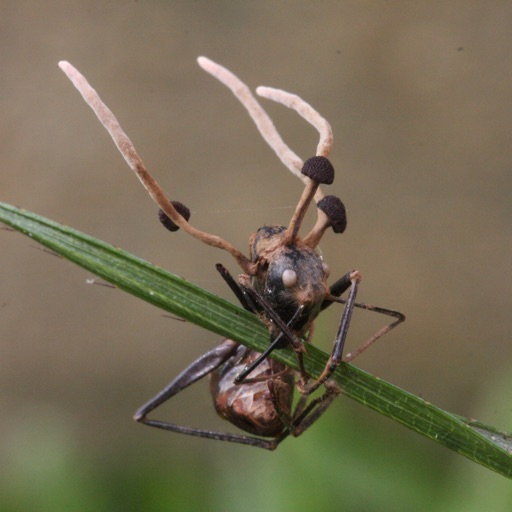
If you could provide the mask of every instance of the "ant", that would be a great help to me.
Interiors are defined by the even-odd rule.
[[[304,162],[284,143],[269,117],[244,83],[225,68],[204,57],[198,57],[199,65],[229,88],[248,111],[263,137],[285,165],[306,184],[288,226],[267,225],[260,228],[249,238],[250,256],[246,256],[220,237],[200,231],[189,224],[190,210],[179,201],[170,201],[146,168],[114,116],[81,74],[67,62],[58,63],[109,132],[121,153],[159,207],[159,219],[169,231],[183,230],[207,244],[225,250],[235,258],[244,273],[235,279],[221,263],[216,265],[217,270],[245,309],[257,315],[269,330],[270,344],[263,354],[249,349],[230,339],[225,339],[216,347],[195,360],[166,387],[139,409],[133,417],[137,422],[173,432],[237,443],[273,450],[289,435],[299,436],[325,412],[341,390],[330,378],[341,362],[351,361],[383,335],[405,320],[405,315],[396,311],[355,302],[361,275],[357,270],[350,271],[331,285],[327,284],[330,269],[316,249],[324,233],[329,227],[336,233],[344,233],[347,224],[346,211],[340,199],[332,195],[324,196],[319,185],[330,185],[334,179],[334,169],[328,158],[332,144],[332,133],[329,123],[298,96],[273,88],[259,87],[256,93],[295,110],[319,131],[320,137],[316,155]],[[148,414],[178,393],[209,374],[211,394],[217,413],[248,434],[226,433],[178,425],[148,418]],[[321,375],[314,380],[305,370],[302,357],[312,336],[314,322],[320,312],[336,302],[345,305],[330,357]],[[379,330],[356,351],[343,357],[343,350],[354,307],[378,312],[396,318],[392,322]],[[298,362],[297,371],[269,357],[272,351],[292,347]],[[306,212],[313,201],[317,202],[317,220],[310,232],[302,238],[298,235]],[[323,385],[325,389],[320,395],[310,399],[311,394]],[[301,395],[294,406],[293,400],[295,387]],[[340,298],[348,290],[347,300]]]

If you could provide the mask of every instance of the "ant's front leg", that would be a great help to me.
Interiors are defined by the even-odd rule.
[[[358,287],[362,277],[359,271],[354,270],[342,278],[338,283],[343,280],[344,284],[337,289],[335,293],[343,293],[343,289],[346,285],[345,281],[350,282],[350,292],[347,300],[336,336],[331,354],[321,375],[312,383],[308,385],[301,385],[300,393],[307,395],[312,393],[326,381],[327,381],[342,361],[342,354],[350,323],[355,303]],[[328,301],[337,301],[336,295],[331,295],[324,303]],[[329,303],[324,308],[331,304]]]
[[[363,352],[379,339],[406,319],[405,315],[398,311],[363,303],[355,302],[358,285],[361,280],[361,274],[357,271],[353,271],[344,276],[331,287],[331,296],[326,299],[322,306],[322,310],[329,306],[334,302],[345,304],[345,308],[335,340],[332,353],[323,371],[318,380],[300,391],[306,394],[310,394],[329,378],[341,362],[350,362]],[[355,351],[342,357],[343,348],[345,342],[352,313],[355,307],[397,318],[395,320],[381,328]],[[351,286],[351,290],[348,299],[341,299],[339,296]]]
[[[237,298],[244,309],[252,313],[257,314],[258,310],[256,305],[251,300],[244,289],[239,285],[230,273],[221,263],[216,264],[216,269],[229,287],[233,292]]]
[[[262,313],[278,327],[279,333],[271,342],[268,348],[262,353],[260,357],[242,372],[234,381],[239,384],[242,383],[247,376],[264,360],[277,348],[282,347],[283,339],[289,342],[292,346],[297,355],[300,374],[303,380],[307,380],[308,376],[305,370],[303,362],[303,353],[305,349],[303,344],[298,338],[293,331],[293,324],[300,315],[303,309],[299,307],[290,321],[286,323],[281,319],[274,309],[268,302],[252,285],[248,276],[244,275],[240,276],[238,282],[234,279],[226,268],[220,264],[216,264],[217,270],[239,300],[244,309],[256,314]]]
[[[349,362],[357,357],[379,339],[398,325],[406,320],[406,318],[404,314],[398,311],[362,303],[355,302],[354,306],[363,309],[391,316],[397,319],[380,329],[356,350],[346,355],[343,359],[344,362]],[[337,301],[344,303],[342,299],[338,299]]]

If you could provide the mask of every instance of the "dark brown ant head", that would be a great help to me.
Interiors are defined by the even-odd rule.
[[[287,323],[294,317],[294,329],[300,332],[308,327],[320,312],[322,304],[329,292],[327,281],[329,274],[329,268],[315,249],[326,229],[331,226],[336,233],[343,232],[346,226],[346,216],[343,204],[334,196],[326,196],[318,202],[318,219],[313,230],[301,241],[298,232],[306,212],[320,184],[331,184],[334,179],[334,169],[329,160],[322,156],[316,156],[306,160],[301,171],[309,179],[296,208],[288,227],[270,225],[261,228],[250,237],[250,258],[256,269],[252,282],[255,289],[268,300],[272,307],[278,311],[281,318]]]
[[[287,243],[288,231],[285,226],[264,226],[252,235],[250,240],[251,248],[251,255],[258,270],[252,281],[253,286],[261,295],[265,296],[270,305],[277,311],[284,322],[288,323],[295,317],[293,324],[295,331],[300,332],[307,328],[320,312],[322,303],[329,291],[327,283],[329,269],[317,252],[297,239],[293,244]]]

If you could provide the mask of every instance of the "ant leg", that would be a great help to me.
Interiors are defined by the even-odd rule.
[[[307,395],[313,391],[333,373],[341,361],[348,362],[353,360],[367,349],[379,339],[405,320],[405,315],[397,311],[368,304],[355,302],[356,289],[353,286],[349,295],[348,299],[342,299],[338,297],[347,289],[347,279],[351,276],[358,276],[357,282],[352,282],[356,287],[361,278],[359,272],[355,271],[347,274],[337,281],[331,288],[331,296],[323,302],[322,310],[329,306],[334,302],[345,304],[345,309],[335,341],[333,350],[324,370],[319,379],[305,390]],[[342,352],[347,333],[351,315],[354,308],[355,307],[383,314],[397,318],[394,321],[380,329],[356,350],[342,358]]]
[[[265,298],[254,289],[250,283],[241,285],[255,303],[264,311],[266,316],[279,328],[280,333],[289,341],[299,358],[300,372],[306,374],[302,362],[302,353],[306,351],[304,345],[279,316],[274,309]],[[294,320],[298,312],[296,312],[290,323],[291,324]]]
[[[256,314],[259,312],[264,311],[267,315],[280,329],[280,333],[271,343],[268,349],[250,366],[243,371],[235,380],[236,383],[240,383],[264,360],[269,356],[272,351],[280,346],[282,337],[287,339],[292,345],[297,355],[301,376],[305,381],[308,377],[304,367],[302,353],[305,350],[303,345],[291,331],[291,327],[301,311],[300,307],[288,324],[284,323],[271,306],[248,282],[246,285],[240,285],[222,264],[217,264],[216,268],[242,305],[248,311]]]
[[[239,384],[245,381],[246,383],[246,377],[266,359],[267,359],[272,352],[277,348],[282,348],[282,338],[285,337],[284,333],[280,332],[273,341],[272,339],[271,342],[267,349],[255,360],[249,365],[235,378],[234,383]],[[286,326],[290,329],[296,319],[299,315],[303,308],[298,308],[296,312],[290,321]],[[302,355],[300,353],[299,366],[303,364]]]
[[[281,406],[278,397],[278,389],[275,388],[279,381],[269,380],[268,385],[274,407],[287,431],[295,437],[299,436],[318,420],[330,406],[335,398],[340,394],[341,390],[337,384],[332,381],[325,382],[325,392],[320,396],[314,399],[306,406],[308,395],[301,395],[295,409],[292,418]]]
[[[305,350],[304,346],[290,328],[300,312],[299,308],[289,323],[286,325],[273,308],[261,294],[259,294],[249,282],[242,284],[237,283],[226,268],[222,264],[217,264],[216,268],[231,289],[239,300],[242,306],[248,311],[253,313],[264,312],[269,319],[279,328],[280,333],[271,343],[270,347],[264,353],[258,361],[251,365],[250,370],[237,377],[236,382],[240,383],[262,360],[266,359],[271,352],[280,345],[280,341],[282,337],[289,341],[297,355],[300,373],[304,380],[308,378],[304,367],[302,354]]]
[[[210,373],[217,368],[236,352],[238,345],[236,342],[226,339],[219,345],[210,351],[204,354],[192,363],[183,371],[167,386],[148,402],[139,408],[134,417],[136,421],[147,423],[145,419],[147,414],[184,389]]]
[[[355,302],[354,306],[363,309],[394,317],[397,319],[379,330],[354,352],[347,354],[342,361],[348,362],[352,361],[380,338],[401,323],[405,321],[406,317],[401,312],[367,304]],[[339,298],[351,285],[350,279],[351,273],[349,272],[333,284],[330,288],[332,298],[324,300],[322,306],[322,310],[328,307],[334,302],[346,304],[347,301]]]
[[[305,410],[294,419],[295,431],[293,435],[297,437],[300,435],[319,419],[330,406],[336,397],[340,394],[341,390],[337,384],[332,381],[328,381],[324,384],[326,391],[321,396],[313,400],[305,409]]]
[[[351,276],[354,271],[347,273],[342,277],[336,281],[333,285],[330,286],[330,298],[323,301],[321,308],[322,311],[334,303],[333,297],[340,297],[344,292],[350,288],[351,284]]]
[[[250,299],[245,291],[236,281],[232,276],[228,270],[221,264],[216,264],[216,268],[217,270],[238,299],[244,309],[250,312],[255,313],[257,312],[256,306]]]
[[[352,271],[350,275],[351,286],[349,295],[347,301],[344,300],[345,306],[339,327],[335,339],[332,352],[322,373],[316,381],[309,385],[301,385],[299,391],[303,394],[309,395],[314,391],[328,379],[340,364],[342,360],[342,354],[355,303],[359,283],[361,279],[361,274],[357,271]],[[332,296],[332,301],[338,301],[337,297]]]
[[[354,306],[363,309],[394,317],[397,319],[380,329],[356,350],[346,355],[343,359],[344,362],[350,362],[358,356],[379,339],[398,325],[407,319],[403,313],[393,310],[363,303],[355,303]]]
[[[182,372],[167,386],[154,397],[136,411],[133,419],[142,424],[169,431],[205,438],[238,443],[262,448],[270,450],[274,450],[279,442],[274,439],[268,440],[243,435],[219,432],[184,426],[147,418],[148,414],[181,391],[213,371],[235,354],[239,344],[227,338],[219,345],[196,360]]]

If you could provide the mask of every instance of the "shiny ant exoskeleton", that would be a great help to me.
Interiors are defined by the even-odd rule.
[[[346,214],[344,205],[336,196],[323,196],[320,185],[330,185],[334,179],[334,169],[327,158],[332,144],[332,134],[328,122],[297,96],[276,89],[260,87],[256,90],[260,95],[281,103],[295,110],[320,132],[317,155],[304,162],[283,142],[269,117],[245,85],[229,71],[206,58],[199,57],[199,65],[229,87],[246,108],[263,136],[284,164],[305,182],[305,188],[288,226],[265,225],[250,236],[250,254],[248,258],[221,237],[200,231],[189,224],[190,212],[182,203],[169,200],[145,167],[132,144],[113,115],[79,72],[68,63],[61,61],[60,66],[79,90],[111,135],[122,154],[160,208],[160,221],[171,231],[182,229],[205,243],[225,250],[233,256],[244,272],[236,281],[220,263],[217,269],[245,309],[257,315],[267,327],[270,335],[270,344],[265,352],[259,353],[228,339],[193,362],[164,389],[137,411],[134,417],[140,423],[170,431],[202,437],[246,444],[272,450],[289,435],[299,436],[322,415],[341,390],[329,378],[342,361],[350,361],[406,318],[399,312],[355,302],[361,276],[358,271],[350,271],[329,287],[327,283],[329,269],[316,249],[325,231],[331,227],[335,233],[342,233],[346,227]],[[215,408],[219,415],[249,434],[233,434],[183,426],[148,418],[149,413],[190,385],[210,374],[210,386]],[[315,317],[335,301],[345,305],[330,357],[321,375],[313,380],[306,372],[303,362],[305,342],[309,342]],[[378,331],[355,352],[341,357],[354,306],[396,317],[394,321]],[[297,356],[299,370],[295,371],[269,357],[273,350],[292,346]],[[299,232],[305,214],[313,199],[317,207],[317,222],[309,233],[301,239]],[[310,395],[323,384],[325,389],[322,395],[310,399]],[[295,388],[299,389],[300,397],[294,407],[293,398]],[[348,289],[347,300],[339,298]]]

